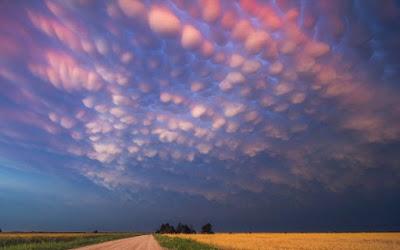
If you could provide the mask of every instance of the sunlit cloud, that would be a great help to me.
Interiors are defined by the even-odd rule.
[[[151,1],[119,0],[114,2],[100,3],[80,1],[31,3],[17,14],[22,21],[13,32],[0,23],[0,63],[0,79],[3,86],[0,96],[1,136],[14,143],[30,143],[70,157],[79,164],[71,170],[108,189],[161,189],[219,200],[229,197],[231,187],[260,194],[267,184],[299,189],[314,181],[336,192],[364,179],[353,179],[341,169],[348,167],[357,173],[362,173],[375,162],[384,162],[381,171],[399,171],[378,154],[367,162],[360,161],[369,145],[382,146],[400,141],[400,114],[397,81],[400,77],[391,70],[399,59],[388,59],[382,70],[372,70],[382,57],[397,53],[397,47],[383,38],[364,41],[371,50],[367,60],[363,50],[358,51],[361,38],[353,37],[351,29],[358,30],[340,16],[341,10],[329,14],[328,20],[312,12],[301,3],[288,7],[274,1]],[[206,188],[207,178],[195,176],[196,186],[191,186],[184,174],[177,185],[166,173],[179,175],[184,169],[190,173],[201,172],[204,164],[212,165],[213,178],[222,182],[213,188]],[[252,182],[239,178],[231,180],[219,172],[224,168],[239,176],[249,167],[256,169]],[[374,24],[360,22],[364,29],[375,29]],[[12,23],[11,16],[0,17],[1,23]],[[328,166],[339,171],[337,175],[329,174]],[[278,162],[282,169],[269,162],[265,158]],[[90,15],[84,14],[87,9],[94,10]],[[331,160],[341,162],[332,167]],[[41,131],[40,137],[32,127]]]

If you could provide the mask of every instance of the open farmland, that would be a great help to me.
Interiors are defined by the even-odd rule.
[[[138,234],[128,233],[0,233],[0,250],[32,250],[36,249],[45,250],[58,250],[69,249],[81,246],[87,245],[134,236]]]
[[[235,233],[231,234],[221,233],[208,235],[203,234],[169,235],[171,237],[177,237],[194,240],[203,243],[215,246],[221,249],[232,250],[302,250],[310,249],[315,250],[400,250],[400,233]]]
[[[155,237],[160,245],[165,248],[169,250],[218,250],[218,248],[207,244],[201,243],[197,241],[190,239],[186,239],[179,237],[169,237],[164,235],[158,234]]]

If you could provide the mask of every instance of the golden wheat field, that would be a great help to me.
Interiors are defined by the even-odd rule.
[[[199,234],[195,235],[169,235],[172,237],[179,237],[196,240],[196,241],[212,245],[227,250],[400,250],[400,233],[235,233],[231,234],[221,233],[210,235]]]

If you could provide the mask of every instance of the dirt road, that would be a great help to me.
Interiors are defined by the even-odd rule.
[[[123,239],[111,241],[99,244],[83,247],[75,249],[76,250],[163,250],[158,243],[154,238],[152,235],[141,235],[143,236],[139,236]]]

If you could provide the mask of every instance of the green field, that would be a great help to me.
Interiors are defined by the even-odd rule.
[[[113,240],[135,236],[140,234],[130,233],[0,233],[0,250],[61,250],[74,248],[103,242]]]
[[[172,237],[164,236],[156,233],[155,237],[161,246],[170,250],[218,250],[218,248],[202,243],[197,242],[193,240],[188,239],[184,239],[176,237]]]

